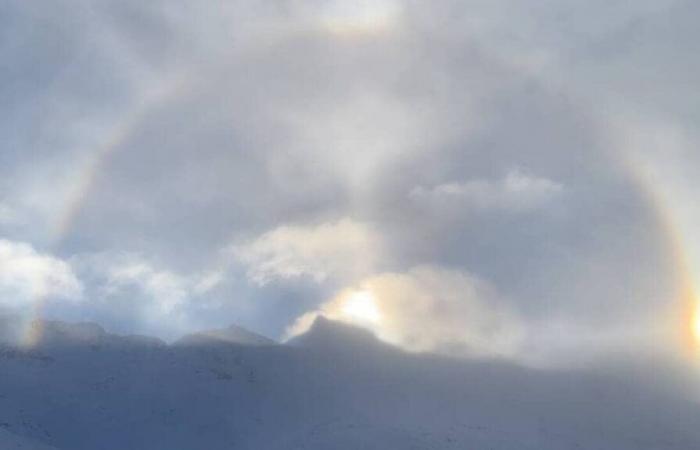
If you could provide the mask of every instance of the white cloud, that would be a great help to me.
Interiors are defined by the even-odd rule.
[[[258,284],[264,284],[276,278],[287,279],[310,275],[316,282],[321,282],[331,277],[345,278],[366,275],[376,261],[380,245],[379,239],[368,225],[347,219],[311,226],[287,225],[273,229],[250,242],[233,247],[233,251],[238,260],[248,266],[248,277]]]
[[[108,269],[108,289],[113,292],[125,286],[135,286],[142,290],[152,301],[152,306],[161,313],[166,314],[172,313],[176,308],[180,306],[187,300],[188,292],[186,279],[168,271],[156,269],[145,261],[129,261],[123,264],[116,265]]]
[[[207,307],[214,297],[213,293],[224,280],[223,270],[215,270],[182,274],[162,267],[153,261],[133,253],[105,253],[87,254],[74,257],[72,263],[88,284],[93,314],[119,315],[147,325],[149,329],[159,331],[161,335],[171,337],[191,329],[193,322],[192,311],[200,307]]]
[[[224,280],[224,272],[221,270],[214,270],[216,271],[209,272],[197,277],[192,287],[193,292],[199,295],[203,295],[212,290],[221,284]]]
[[[146,308],[153,315],[163,317],[177,313],[196,297],[206,294],[218,286],[223,280],[223,273],[217,271],[186,275],[179,274],[159,267],[138,255],[130,254],[126,255],[102,255],[91,260],[95,264],[90,268],[104,278],[103,290],[112,296],[126,289],[135,288],[142,293],[147,301]]]
[[[2,239],[0,243],[0,304],[15,308],[20,308],[28,306],[37,301],[52,298],[59,298],[69,300],[78,300],[82,297],[83,286],[67,263],[50,255],[39,253],[30,244]]]
[[[411,191],[410,197],[417,201],[441,204],[456,202],[481,210],[494,210],[514,212],[521,212],[533,210],[543,206],[561,194],[565,190],[563,185],[550,179],[534,176],[517,169],[510,170],[501,180],[474,179],[462,182],[456,182],[441,184],[431,187],[418,186]]]
[[[344,321],[370,329],[384,340],[413,351],[430,351],[458,355],[492,355],[511,356],[515,354],[523,334],[523,326],[513,311],[509,309],[492,287],[486,282],[466,273],[433,266],[420,266],[403,273],[385,273],[369,277],[357,285],[341,292],[319,308],[300,317],[287,331],[287,338],[305,332],[317,316],[322,315],[331,319]]]

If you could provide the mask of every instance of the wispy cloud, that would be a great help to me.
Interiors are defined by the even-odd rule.
[[[233,247],[232,251],[236,258],[247,267],[249,277],[258,284],[265,284],[277,278],[287,279],[307,276],[320,283],[332,277],[347,278],[369,273],[380,254],[381,242],[370,226],[350,219],[342,219],[337,221],[308,226],[298,225],[284,225],[267,232],[253,240]]]
[[[477,210],[492,210],[508,212],[524,212],[533,210],[544,206],[564,193],[565,189],[562,184],[546,178],[534,176],[517,168],[509,171],[503,178],[495,180],[481,179],[474,179],[465,181],[445,183],[429,187],[419,186],[414,188],[410,193],[410,197],[417,202],[426,202],[433,204],[471,208]]]

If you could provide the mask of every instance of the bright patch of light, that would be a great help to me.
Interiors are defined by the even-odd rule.
[[[350,33],[357,32],[362,33],[382,31],[393,26],[400,12],[398,0],[338,0],[329,2],[322,11],[321,18],[323,25],[331,31],[338,33]]]
[[[351,293],[344,301],[340,309],[343,318],[352,321],[374,324],[378,323],[381,319],[381,315],[374,296],[371,292],[362,290]]]

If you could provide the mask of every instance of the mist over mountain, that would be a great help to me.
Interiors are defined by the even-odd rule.
[[[170,345],[155,339],[112,335],[95,324],[35,323],[45,332],[31,349],[6,342],[0,349],[0,449],[118,450],[255,449],[493,449],[574,450],[692,449],[700,445],[700,405],[677,390],[652,386],[642,367],[628,373],[542,370],[530,369],[499,360],[459,360],[428,354],[408,353],[378,341],[369,332],[320,317],[306,334],[280,345],[237,327],[194,335]]]

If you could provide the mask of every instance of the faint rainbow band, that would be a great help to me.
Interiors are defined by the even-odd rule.
[[[84,163],[75,185],[70,191],[57,218],[49,240],[49,249],[55,249],[60,245],[71,230],[109,162],[116,153],[124,149],[147,115],[171,99],[185,92],[187,79],[183,76],[179,76],[168,83],[164,83],[146,95],[118,122],[114,125],[103,141],[93,150]],[[21,334],[19,341],[22,346],[33,347],[40,341],[43,335],[43,313],[48,299],[46,293],[40,291],[32,301],[32,310],[27,319],[21,326]]]

